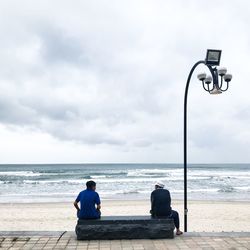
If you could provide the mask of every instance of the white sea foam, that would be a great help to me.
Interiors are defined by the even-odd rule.
[[[158,175],[165,175],[170,176],[172,174],[176,175],[183,174],[183,170],[181,169],[137,169],[133,170],[128,170],[127,176],[131,177],[132,176],[148,176],[153,175],[151,176]]]
[[[109,176],[105,175],[90,175],[90,178],[93,179],[101,179],[106,178]]]
[[[35,176],[39,176],[43,175],[42,173],[38,173],[31,171],[2,171],[1,173],[0,171],[0,176],[24,176],[28,177]]]
[[[46,184],[44,185],[49,184],[56,184],[69,183],[72,181],[70,180],[62,179],[60,180],[23,180],[23,183],[28,184]]]
[[[250,191],[250,187],[248,186],[246,187],[233,187],[237,190]]]
[[[246,177],[250,177],[250,171],[229,171],[231,170],[225,171],[218,170],[214,171],[208,170],[203,170],[189,169],[189,174],[196,176],[206,176],[221,177],[225,178],[229,177],[240,178]]]
[[[204,188],[200,189],[192,189],[188,190],[188,192],[193,193],[200,193],[198,192],[203,193],[205,192],[210,193],[214,193],[219,191],[219,189],[215,188]]]
[[[27,196],[31,197],[32,196],[37,196],[37,197],[41,196],[45,197],[56,196],[60,195],[62,196],[66,195],[64,196],[68,195],[66,196],[74,196],[77,194],[75,193],[60,192],[56,192],[44,193],[41,192],[37,193],[24,193],[14,194],[14,193],[6,195],[7,196],[23,196],[23,197]],[[3,196],[5,195],[0,195]]]

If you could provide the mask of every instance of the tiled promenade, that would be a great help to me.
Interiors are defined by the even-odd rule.
[[[190,233],[180,237],[175,237],[175,239],[157,240],[136,240],[92,241],[77,241],[73,232],[41,232],[37,233],[33,232],[22,232],[18,233],[10,232],[0,232],[0,250],[9,249],[45,249],[71,249],[94,250],[150,250],[181,249],[199,249],[204,250],[217,249],[219,250],[228,249],[232,250],[237,249],[250,249],[250,233],[203,233],[199,234],[195,233]]]

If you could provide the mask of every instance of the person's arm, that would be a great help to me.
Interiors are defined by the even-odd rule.
[[[78,210],[76,211],[80,211],[80,209],[78,205],[78,202],[76,200],[74,203],[74,207]]]
[[[78,205],[78,204],[80,200],[80,193],[79,193],[74,203],[74,207],[78,210],[76,211],[80,211],[80,209]]]
[[[101,203],[100,198],[98,193],[96,193],[96,197],[95,201],[97,206],[97,210],[100,211],[101,209]]]
[[[168,198],[170,206],[171,206],[171,195],[169,191],[168,192]]]
[[[152,191],[151,195],[151,199],[150,197],[151,201],[151,208],[150,213],[152,214],[153,213],[154,201],[154,196]]]
[[[171,195],[169,191],[168,192],[168,193],[169,206],[171,209]]]

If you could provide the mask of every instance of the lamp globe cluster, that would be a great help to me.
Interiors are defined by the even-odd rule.
[[[199,79],[202,83],[204,89],[211,94],[221,94],[221,93],[226,91],[229,87],[229,83],[232,79],[232,74],[227,73],[227,69],[224,67],[216,67],[220,65],[221,50],[209,50],[208,49],[206,58],[204,62],[204,63],[208,68],[209,69],[211,74],[207,74],[203,72],[197,75],[198,81]]]

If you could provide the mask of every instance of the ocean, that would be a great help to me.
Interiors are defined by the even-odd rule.
[[[151,191],[154,189],[154,183],[159,180],[162,181],[171,192],[172,199],[183,199],[183,164],[53,164],[23,165],[19,164],[17,165],[0,165],[0,203],[53,202],[73,202],[79,192],[84,189],[86,181],[93,179],[97,184],[97,190],[102,199],[120,199],[124,200],[137,199],[149,199]],[[188,164],[188,200],[225,200],[250,201],[250,164]]]

